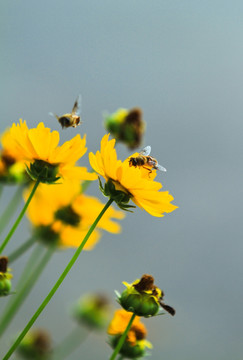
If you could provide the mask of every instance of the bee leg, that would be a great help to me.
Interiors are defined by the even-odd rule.
[[[146,168],[148,167],[143,166],[143,168],[149,171],[149,178],[150,176],[150,175],[152,172],[151,168]]]

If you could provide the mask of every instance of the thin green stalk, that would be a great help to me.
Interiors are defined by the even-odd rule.
[[[80,346],[87,337],[89,333],[89,332],[86,331],[84,335],[84,329],[79,326],[76,326],[67,336],[55,350],[54,348],[53,355],[53,360],[62,360],[69,356],[72,352]]]
[[[52,255],[54,251],[54,248],[50,247],[46,252],[36,267],[32,268],[29,268],[29,272],[30,276],[28,276],[26,281],[19,284],[19,290],[15,296],[14,295],[13,301],[10,305],[6,311],[4,311],[4,315],[0,323],[0,337],[9,325],[11,321],[28,295],[32,288],[36,283],[39,277],[45,268]]]
[[[0,183],[0,198],[2,194],[2,192],[4,187],[2,183]]]
[[[11,264],[16,260],[32,246],[36,241],[36,236],[32,236],[18,248],[9,255],[8,256],[8,260]]]
[[[51,299],[60,286],[67,275],[78,258],[90,236],[94,230],[99,221],[102,217],[113,201],[112,199],[109,199],[107,203],[99,214],[87,233],[83,240],[66,267],[61,275],[47,296],[37,310],[28,323],[14,343],[6,354],[2,360],[7,360],[13,353],[19,344],[37,319],[44,309],[48,304]]]
[[[12,216],[17,208],[22,197],[22,191],[23,187],[21,185],[19,188],[18,186],[11,200],[5,209],[4,213],[1,215],[0,222],[0,235],[4,229],[9,222]]]
[[[121,349],[129,331],[131,327],[133,321],[136,315],[135,316],[134,312],[129,322],[125,331],[119,340],[119,341],[114,351],[109,360],[114,360]]]
[[[0,254],[1,254],[10,239],[18,226],[24,215],[33,196],[40,182],[40,180],[37,180],[23,208],[14,224],[3,242],[0,248]]]

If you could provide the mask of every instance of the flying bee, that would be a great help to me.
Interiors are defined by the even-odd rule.
[[[149,170],[150,174],[152,171],[152,169],[154,169],[162,171],[167,171],[163,166],[159,165],[157,160],[154,158],[150,156],[151,148],[150,146],[146,146],[139,154],[137,157],[130,157],[129,162],[129,166],[140,167],[142,167],[148,170]]]
[[[59,117],[59,116],[53,113],[49,113],[50,115],[55,117],[63,128],[74,127],[74,128],[81,124],[80,114],[81,108],[81,95],[79,95],[75,102],[71,113],[65,114]]]

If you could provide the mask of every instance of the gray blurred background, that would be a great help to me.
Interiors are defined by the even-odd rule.
[[[67,315],[67,310],[75,299],[85,292],[104,289],[114,299],[114,289],[123,290],[122,280],[130,282],[146,273],[154,275],[156,282],[165,292],[165,301],[177,309],[174,319],[168,315],[144,321],[149,330],[148,338],[153,344],[152,359],[182,360],[227,359],[241,360],[243,355],[242,332],[243,328],[242,303],[243,296],[242,263],[242,193],[242,129],[243,55],[243,1],[210,0],[134,1],[83,1],[79,0],[21,1],[1,1],[1,89],[1,132],[20,118],[26,119],[30,128],[42,121],[54,130],[61,130],[57,121],[47,115],[51,111],[61,113],[70,111],[77,94],[82,93],[82,126],[61,132],[62,141],[68,140],[78,132],[87,134],[88,151],[96,151],[105,132],[102,125],[104,111],[113,112],[119,107],[141,106],[147,126],[144,145],[151,145],[153,154],[168,171],[158,174],[158,178],[174,197],[179,209],[162,218],[155,218],[138,208],[124,220],[122,234],[115,236],[105,233],[94,251],[83,253],[54,298],[35,325],[47,327],[56,342],[64,338],[74,325]],[[10,338],[23,327],[52,286],[74,251],[69,250],[56,254],[9,330],[0,347],[0,356],[4,355]],[[93,334],[69,359],[107,359],[111,353],[106,336]],[[25,219],[6,250],[6,254],[27,238],[29,224]],[[13,264],[14,280],[15,285],[27,256]],[[14,190],[10,186],[1,197],[1,212]],[[116,148],[122,160],[131,154],[122,144]],[[102,197],[96,181],[87,192]],[[82,163],[88,165],[87,154]]]

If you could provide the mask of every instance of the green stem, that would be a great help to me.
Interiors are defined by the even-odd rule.
[[[36,236],[32,236],[24,243],[18,248],[9,255],[8,256],[9,263],[11,263],[11,264],[16,260],[26,251],[36,242]]]
[[[0,221],[0,235],[4,229],[9,222],[17,207],[22,197],[22,188],[24,187],[17,187],[17,189],[8,205],[7,206],[4,212],[1,216]]]
[[[44,309],[48,304],[51,299],[60,286],[67,275],[78,258],[82,250],[99,221],[102,217],[105,212],[109,207],[112,204],[113,200],[109,199],[107,203],[102,210],[90,228],[83,240],[66,267],[61,275],[47,296],[37,310],[28,323],[14,343],[6,354],[2,360],[7,360],[13,353],[19,344],[32,326]]]
[[[1,254],[10,239],[14,233],[19,224],[23,217],[33,196],[40,182],[40,180],[37,180],[22,210],[14,224],[3,242],[0,248],[0,254]]]
[[[134,312],[129,322],[125,331],[122,336],[121,336],[117,345],[114,351],[109,360],[114,360],[117,355],[121,349],[129,331],[131,327],[133,321],[136,315],[135,316]]]
[[[53,253],[54,249],[54,248],[50,247],[46,252],[42,258],[37,266],[33,269],[34,268],[28,268],[30,276],[28,276],[26,281],[25,282],[23,281],[19,283],[19,290],[15,296],[14,295],[13,301],[5,312],[3,318],[1,319],[0,326],[0,336],[1,336],[8,326],[16,313],[28,295],[34,285],[45,268]]]
[[[2,192],[4,187],[2,183],[0,183],[0,198],[2,194]]]
[[[87,337],[89,333],[87,331],[84,335],[83,331],[85,330],[80,327],[75,327],[67,336],[55,350],[54,348],[53,359],[54,360],[62,360],[69,356],[72,352],[80,346]]]

